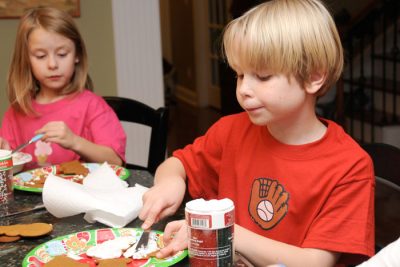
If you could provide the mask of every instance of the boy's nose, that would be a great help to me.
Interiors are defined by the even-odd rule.
[[[252,92],[251,87],[251,82],[249,78],[245,76],[237,83],[237,89],[240,95],[245,96],[251,96]]]

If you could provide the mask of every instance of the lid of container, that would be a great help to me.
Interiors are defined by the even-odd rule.
[[[202,199],[197,199],[190,201],[186,204],[186,209],[191,211],[195,211],[201,213],[219,212],[223,211],[227,211],[233,209],[234,205],[233,201],[227,198],[222,199],[218,200],[217,199],[209,200],[205,200],[201,198]]]

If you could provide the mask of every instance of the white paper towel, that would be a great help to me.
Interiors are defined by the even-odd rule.
[[[84,179],[84,184],[79,184],[56,176],[52,174],[48,176],[44,185],[42,194],[43,202],[48,212],[59,218],[71,216],[82,213],[86,213],[84,219],[91,223],[97,221],[111,227],[123,227],[137,217],[142,207],[142,196],[149,188],[137,184],[133,187],[128,187],[127,183],[119,179],[108,164],[105,163]]]
[[[87,175],[83,181],[83,185],[84,185],[90,188],[97,189],[101,191],[105,191],[110,192],[108,191],[116,190],[128,187],[128,183],[120,179],[116,174],[114,170],[110,167],[108,163],[104,162],[100,167],[96,169],[92,172]]]

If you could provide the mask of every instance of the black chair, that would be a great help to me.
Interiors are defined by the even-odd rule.
[[[375,218],[376,250],[378,251],[387,245],[400,237],[400,210],[399,206],[400,200],[400,149],[391,145],[380,143],[370,143],[366,144],[362,144],[363,149],[370,155],[373,161],[376,180],[375,201]]]
[[[161,107],[156,110],[145,104],[135,100],[123,97],[109,96],[104,96],[105,101],[110,105],[118,116],[119,120],[129,122],[141,124],[151,127],[150,146],[147,167],[141,166],[131,163],[126,163],[126,167],[129,169],[136,169],[147,170],[154,175],[156,169],[165,159],[166,154],[168,123],[168,109],[165,107]]]

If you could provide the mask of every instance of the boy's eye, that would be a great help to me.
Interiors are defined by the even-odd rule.
[[[270,79],[271,77],[271,75],[256,75],[257,79],[259,79],[261,81],[266,81]]]

